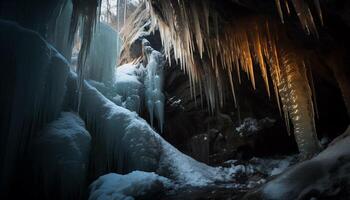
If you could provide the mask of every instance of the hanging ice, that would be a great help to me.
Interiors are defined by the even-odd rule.
[[[154,50],[150,45],[148,41],[144,39],[142,42],[144,53],[147,60],[147,64],[146,68],[147,70],[147,74],[145,78],[145,94],[146,106],[148,110],[151,124],[153,127],[154,115],[157,120],[160,131],[163,131],[164,115],[164,107],[165,97],[163,93],[164,69],[165,59],[163,55],[159,52]]]
[[[96,31],[95,31],[91,41],[91,44],[88,56],[87,55],[86,66],[88,71],[87,78],[90,79],[101,82],[107,85],[113,84],[114,80],[115,66],[116,66],[118,51],[119,53],[118,41],[119,37],[117,33],[113,28],[106,24],[102,23],[98,23],[96,27]]]

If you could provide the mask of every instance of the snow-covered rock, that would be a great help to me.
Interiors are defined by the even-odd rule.
[[[326,197],[330,198],[341,193],[348,192],[348,193],[344,195],[349,195],[350,183],[350,139],[349,135],[350,131],[350,126],[344,135],[331,144],[331,145],[317,156],[310,160],[298,164],[292,167],[282,174],[255,191],[248,194],[245,199],[257,199],[255,198],[277,200],[282,199],[286,200],[303,199],[309,199],[321,197]]]
[[[114,85],[117,93],[113,99],[117,104],[126,108],[129,110],[134,111],[140,113],[141,109],[141,105],[144,97],[144,86],[143,84],[145,69],[142,64],[134,64],[130,63],[118,67],[115,74],[115,81]]]
[[[143,199],[154,199],[156,194],[163,192],[165,188],[170,186],[171,182],[169,179],[159,176],[154,173],[150,173],[138,171],[134,171],[126,175],[122,175],[111,173],[100,177],[90,185],[90,193],[89,200],[130,200],[142,198]]]
[[[62,113],[60,118],[50,123],[39,133],[38,137],[31,143],[30,154],[31,165],[27,167],[32,167],[32,172],[33,180],[39,181],[32,184],[38,184],[39,191],[44,199],[81,199],[85,191],[86,181],[88,169],[88,161],[90,150],[90,146],[91,138],[88,132],[85,128],[84,122],[76,115],[72,113]]]
[[[0,194],[6,193],[10,190],[7,187],[11,179],[18,175],[17,171],[20,166],[28,147],[28,143],[43,126],[54,119],[59,115],[64,95],[66,90],[65,83],[69,69],[67,61],[52,47],[46,42],[36,33],[30,30],[23,28],[12,22],[0,20],[0,57],[1,67],[0,90],[1,94],[0,103],[0,175]]]

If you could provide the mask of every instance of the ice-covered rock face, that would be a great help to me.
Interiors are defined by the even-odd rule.
[[[120,47],[118,46],[121,42],[118,42],[119,38],[118,34],[113,28],[106,24],[102,23],[98,23],[96,27],[96,31],[95,31],[91,41],[90,49],[88,54],[86,62],[87,74],[87,79],[90,79],[101,82],[107,85],[110,85],[114,83],[114,76],[117,59]]]
[[[0,89],[2,98],[0,98],[0,154],[0,171],[1,175],[0,186],[0,195],[10,191],[7,186],[23,159],[28,147],[28,143],[45,124],[53,120],[59,115],[64,95],[66,90],[65,83],[68,73],[69,68],[65,59],[48,44],[36,33],[10,22],[0,20],[0,56],[2,72],[0,82]]]
[[[31,184],[37,184],[39,194],[38,195],[44,199],[81,199],[83,196],[87,179],[88,161],[90,150],[91,137],[85,128],[84,122],[76,115],[72,113],[62,113],[60,118],[50,123],[40,132],[38,137],[31,143],[29,152],[30,156],[30,163],[28,167],[31,171],[33,178],[36,182]]]

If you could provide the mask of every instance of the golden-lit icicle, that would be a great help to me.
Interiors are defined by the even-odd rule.
[[[267,70],[265,63],[264,57],[263,54],[262,46],[262,42],[260,38],[260,32],[258,28],[258,26],[256,26],[254,38],[255,38],[254,47],[255,45],[255,52],[260,68],[262,77],[263,77],[265,84],[266,89],[268,94],[268,96],[270,96],[270,92],[268,79]]]
[[[278,86],[283,104],[283,108],[286,109],[294,128],[294,134],[302,159],[310,158],[320,151],[321,148],[316,134],[314,118],[314,112],[312,98],[312,92],[308,83],[306,70],[303,64],[302,58],[296,56],[295,51],[282,51],[281,56],[282,64],[281,81]]]
[[[275,0],[277,9],[282,23],[284,23],[284,18],[282,9],[281,4],[281,0]]]
[[[285,2],[286,9],[288,14],[290,14],[290,8],[289,4],[287,0],[283,1]]]
[[[232,93],[234,100],[235,107],[237,107],[237,102],[235,90],[233,82],[232,73],[230,70],[228,73],[230,84],[232,92]]]

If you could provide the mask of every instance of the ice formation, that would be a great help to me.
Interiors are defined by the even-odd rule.
[[[307,70],[302,62],[297,56],[288,54],[282,52],[281,61],[285,69],[281,71],[281,80],[278,86],[285,117],[285,121],[288,127],[289,118],[292,121],[294,129],[294,134],[299,150],[304,158],[311,157],[319,152],[321,148],[317,137],[314,119],[314,113],[313,102],[311,94],[311,89],[308,83]]]
[[[160,132],[163,130],[164,118],[164,107],[165,97],[163,91],[164,67],[165,61],[163,55],[159,52],[154,50],[145,38],[143,41],[144,63],[134,64],[130,63],[117,67],[115,78],[116,80],[114,85],[117,93],[113,100],[117,104],[135,112],[140,113],[142,105],[145,105],[148,111],[151,127],[156,118]]]
[[[49,34],[47,38],[48,42],[51,44],[69,61],[71,60],[72,52],[72,47],[73,45],[69,40],[70,27],[71,17],[73,10],[73,6],[71,0],[65,0],[65,1],[59,11],[58,17],[51,20],[52,21],[49,26],[49,31],[47,32],[52,32],[52,34]]]
[[[157,119],[159,128],[161,132],[163,131],[164,117],[164,109],[165,97],[163,93],[164,72],[164,68],[165,60],[163,56],[160,52],[154,50],[150,45],[148,41],[144,39],[143,44],[144,53],[147,58],[147,67],[146,65],[147,72],[145,78],[145,94],[146,106],[149,112],[151,125],[153,126],[154,116]]]
[[[0,194],[5,194],[10,191],[9,184],[13,181],[14,173],[19,174],[18,168],[24,163],[21,163],[28,149],[28,143],[35,137],[37,132],[46,124],[59,116],[66,88],[64,84],[68,75],[68,65],[64,58],[59,54],[36,33],[7,21],[0,20],[0,50],[2,61],[2,67],[6,73],[3,73],[0,81],[0,85],[3,96],[0,100],[1,111],[0,116],[1,121],[0,126],[0,158],[0,176],[2,177],[0,181]]]
[[[183,154],[167,142],[156,133],[147,122],[138,116],[137,114],[115,104],[106,98],[94,88],[85,82],[83,90],[80,114],[84,120],[92,138],[92,144],[90,166],[92,177],[94,179],[109,172],[126,173],[136,170],[152,172],[156,172],[160,175],[170,178],[176,182],[183,185],[204,186],[202,185],[212,184],[216,181],[229,181],[232,177],[232,173],[222,168],[214,168],[198,162],[191,158]],[[76,87],[77,76],[71,71],[68,81],[68,92],[66,100],[68,107],[72,107],[75,98],[77,98]]]
[[[119,37],[117,33],[113,28],[106,24],[101,22],[96,25],[96,29],[93,35],[91,42],[90,47],[86,61],[86,74],[87,72],[86,78],[89,79],[104,83],[106,85],[111,85],[115,82],[114,77],[115,69],[117,61],[117,58],[119,51],[118,43]]]
[[[307,34],[313,34],[317,36],[318,35],[315,20],[311,11],[309,3],[305,0],[291,0],[292,6],[293,8],[294,6],[295,12],[296,12],[300,22]],[[291,11],[290,10],[290,2],[287,0],[275,0],[276,2],[277,9],[280,16],[282,22],[284,23],[284,14],[283,9],[284,11],[285,9],[290,16]],[[321,23],[322,25],[323,23],[323,16],[321,7],[320,2],[319,0],[314,0],[314,5],[317,11],[317,16],[318,16]]]
[[[31,174],[36,182],[30,184],[37,184],[37,187],[42,188],[43,194],[38,195],[44,199],[82,199],[86,189],[88,170],[88,164],[91,138],[85,127],[84,122],[76,115],[72,113],[62,113],[60,118],[46,125],[40,132],[37,137],[31,143],[29,149],[30,164],[28,164],[28,168],[33,171],[27,172]]]

